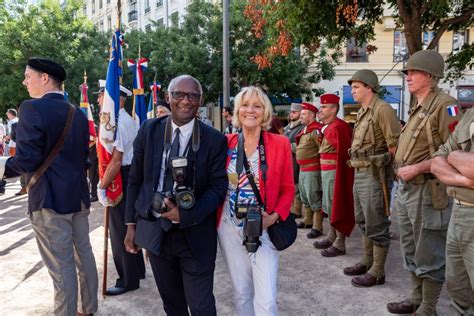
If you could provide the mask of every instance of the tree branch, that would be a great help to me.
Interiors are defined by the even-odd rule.
[[[474,14],[474,8],[471,8],[464,12],[459,16],[448,19],[442,22],[440,26],[436,32],[435,36],[430,43],[427,48],[428,49],[433,49],[438,43],[441,37],[444,33],[449,27],[450,25],[459,23],[464,22],[470,19]]]
[[[426,11],[431,5],[432,4],[432,0],[428,0],[430,1],[426,1],[424,5],[423,4],[420,10],[420,15],[423,15]]]

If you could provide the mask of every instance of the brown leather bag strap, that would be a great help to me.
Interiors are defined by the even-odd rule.
[[[68,114],[64,128],[61,135],[52,150],[49,154],[46,159],[42,164],[36,171],[30,180],[26,188],[27,192],[35,185],[40,178],[50,165],[59,152],[62,148],[64,144],[66,137],[72,126],[73,121],[75,113],[75,107],[69,103],[69,109]]]

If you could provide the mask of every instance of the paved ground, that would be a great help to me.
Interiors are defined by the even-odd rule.
[[[348,254],[332,259],[322,257],[305,236],[307,230],[300,231],[295,245],[280,254],[279,295],[278,300],[280,315],[390,315],[385,308],[387,302],[402,299],[409,293],[409,278],[402,268],[402,264],[399,253],[399,241],[393,241],[387,263],[387,275],[385,285],[367,289],[354,288],[350,283],[350,277],[344,276],[342,272],[343,268],[356,262],[361,253],[360,234],[357,227],[347,244]],[[50,315],[53,302],[53,289],[51,280],[41,261],[33,234],[26,215],[26,196],[17,197],[13,194],[19,190],[19,182],[8,185],[6,194],[0,197],[0,315]],[[152,277],[151,268],[147,265],[147,278],[141,282],[141,289],[116,297],[100,298],[98,315],[164,315],[160,298]],[[232,301],[232,290],[226,268],[219,253],[218,255],[214,290],[219,315],[234,315],[235,311]],[[102,279],[103,245],[103,213],[98,204],[94,202],[90,218],[90,235],[99,272],[99,279]],[[448,315],[449,306],[446,292],[444,289],[438,307],[438,315]],[[114,284],[115,270],[109,253],[109,285]],[[397,234],[397,223],[393,223],[392,230]]]

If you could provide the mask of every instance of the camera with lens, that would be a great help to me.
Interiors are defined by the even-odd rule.
[[[185,209],[189,209],[193,207],[195,203],[195,199],[193,189],[185,185],[186,173],[186,168],[188,164],[188,161],[186,157],[175,157],[170,159],[168,169],[169,167],[173,178],[176,183],[176,187],[170,191],[160,192],[155,192],[151,211],[151,215],[155,218],[161,217],[161,214],[168,211],[164,199],[167,198],[173,201],[180,208]]]
[[[244,239],[243,244],[248,252],[256,252],[258,248],[261,244],[259,238],[262,234],[262,211],[260,207],[261,206],[248,204],[247,205],[238,204],[237,207],[236,217],[243,220],[243,231]]]

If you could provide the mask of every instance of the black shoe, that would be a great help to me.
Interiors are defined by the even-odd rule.
[[[96,196],[91,196],[90,198],[90,202],[94,202],[98,201],[98,197]]]
[[[21,188],[21,190],[19,192],[15,193],[15,196],[19,196],[27,194],[26,187],[25,188]]]
[[[316,238],[320,236],[322,236],[322,232],[316,229],[311,229],[311,231],[307,234],[307,238],[312,239]]]
[[[115,287],[111,287],[106,290],[106,295],[108,296],[112,296],[119,295],[125,293],[129,291],[127,288]]]

